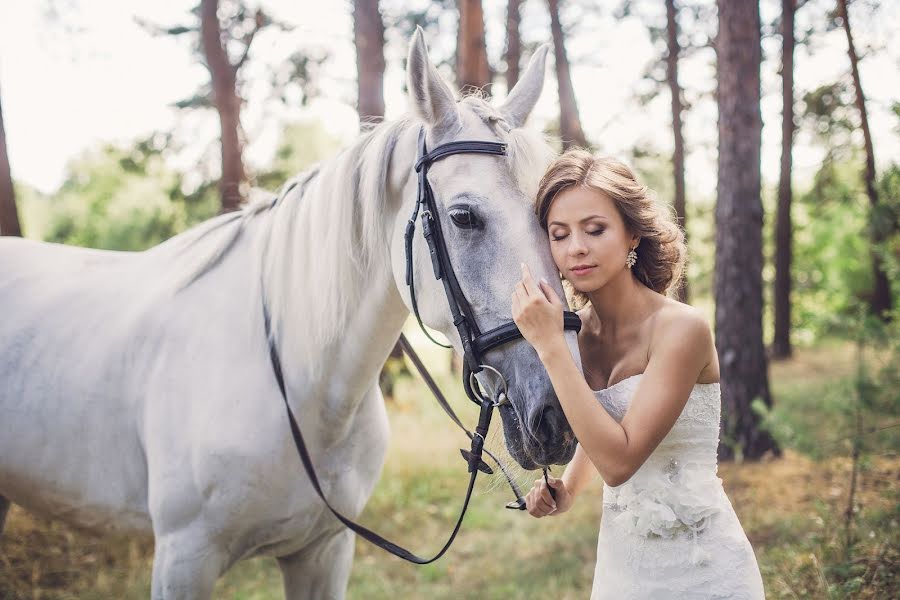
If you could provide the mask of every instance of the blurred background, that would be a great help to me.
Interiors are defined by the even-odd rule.
[[[0,234],[129,252],[146,249],[216,214],[238,208],[253,186],[271,189],[315,162],[332,157],[363,130],[406,113],[405,64],[408,40],[417,25],[424,28],[432,59],[453,89],[502,100],[539,44],[552,44],[545,89],[529,126],[543,130],[558,150],[579,145],[626,160],[674,211],[688,235],[690,255],[686,281],[672,295],[705,310],[714,329],[722,366],[723,414],[720,474],[756,552],[770,598],[885,598],[898,596],[900,369],[897,298],[900,287],[900,3],[874,0],[607,0],[334,0],[164,0],[38,0],[0,5]],[[455,547],[436,565],[414,567],[358,541],[349,598],[585,598],[589,595],[601,505],[599,481],[561,518],[535,520],[502,508],[509,493],[498,481],[484,480]],[[456,449],[467,440],[445,419],[399,353],[386,363],[381,380],[395,434],[383,476],[362,521],[422,554],[437,548],[451,528],[467,479]],[[103,538],[13,508],[0,544],[0,598],[146,598],[149,593],[152,541]],[[275,561],[258,559],[239,564],[219,582],[216,598],[282,598]],[[407,333],[460,411],[472,422],[477,417],[459,389],[454,360],[410,327]],[[492,448],[502,449],[502,433],[495,431]],[[538,473],[519,473],[526,488]]]

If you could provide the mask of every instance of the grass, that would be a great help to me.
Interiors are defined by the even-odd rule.
[[[844,521],[851,467],[846,444],[833,441],[849,430],[843,404],[855,367],[852,346],[836,343],[800,352],[794,360],[774,364],[771,369],[777,421],[787,448],[783,459],[759,463],[722,464],[719,473],[757,555],[769,598],[886,598],[900,595],[897,579],[900,476],[896,429],[880,432],[863,466],[852,552],[846,553]],[[458,540],[441,561],[424,567],[409,565],[358,539],[348,594],[350,599],[425,598],[442,599],[587,598],[590,592],[601,503],[601,482],[595,481],[571,512],[560,518],[536,520],[502,507],[512,496],[496,479],[481,479]],[[363,523],[423,556],[437,551],[451,530],[468,478],[457,450],[466,439],[442,414],[419,384],[405,379],[397,384],[397,398],[388,405],[394,434],[385,471],[362,517]],[[153,547],[147,540],[101,539],[28,514],[14,506],[0,548],[0,597],[6,599],[147,598]],[[239,563],[219,581],[214,597],[247,600],[282,599],[280,575],[273,559],[255,559]],[[477,415],[457,394],[453,400],[468,423]],[[520,484],[527,486],[536,474],[521,473]],[[498,432],[489,446],[496,449],[503,444]],[[433,364],[445,360],[440,354],[425,357]],[[445,390],[456,386],[445,379]]]

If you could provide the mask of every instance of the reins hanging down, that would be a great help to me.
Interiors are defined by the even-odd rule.
[[[484,462],[482,455],[486,454],[496,462],[509,483],[517,499],[506,506],[524,511],[525,503],[520,491],[500,461],[483,447],[490,425],[493,409],[509,402],[506,392],[507,382],[501,373],[483,361],[483,356],[496,347],[522,338],[521,332],[512,320],[482,334],[470,306],[456,278],[443,237],[435,198],[427,177],[428,168],[433,162],[454,154],[484,154],[500,156],[507,154],[505,144],[487,141],[460,141],[443,144],[427,152],[424,128],[419,131],[419,157],[415,165],[418,176],[417,201],[405,231],[406,277],[413,311],[420,326],[428,338],[435,342],[422,323],[416,299],[412,264],[413,238],[417,219],[421,214],[423,234],[427,242],[436,279],[442,281],[455,326],[462,342],[464,357],[463,385],[468,398],[480,406],[479,420],[474,432],[468,431],[454,412],[404,336],[399,341],[445,412],[464,431],[471,441],[470,450],[460,450],[467,463],[470,476],[460,515],[448,540],[436,555],[426,560],[349,519],[334,508],[324,495],[301,431],[289,402],[280,359],[271,330],[270,319],[265,301],[263,305],[264,326],[273,370],[286,410],[295,446],[308,477],[319,497],[335,517],[351,530],[373,544],[407,561],[418,564],[428,564],[443,556],[454,540],[460,528],[469,504],[478,472],[493,473],[492,469]],[[485,395],[474,376],[485,370],[498,378],[490,396]],[[566,311],[564,315],[564,329],[580,331],[581,319],[574,313]]]

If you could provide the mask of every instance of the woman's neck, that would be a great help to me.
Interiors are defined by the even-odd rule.
[[[618,331],[627,329],[641,322],[655,310],[656,304],[654,296],[658,295],[638,281],[631,271],[623,269],[622,274],[611,280],[601,288],[587,295],[591,303],[592,309],[599,321],[605,335],[611,335],[615,336]]]

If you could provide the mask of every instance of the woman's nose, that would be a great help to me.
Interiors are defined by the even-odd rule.
[[[577,256],[586,253],[586,246],[584,242],[584,238],[580,234],[576,233],[572,233],[570,236],[570,241],[568,249],[570,255]]]

